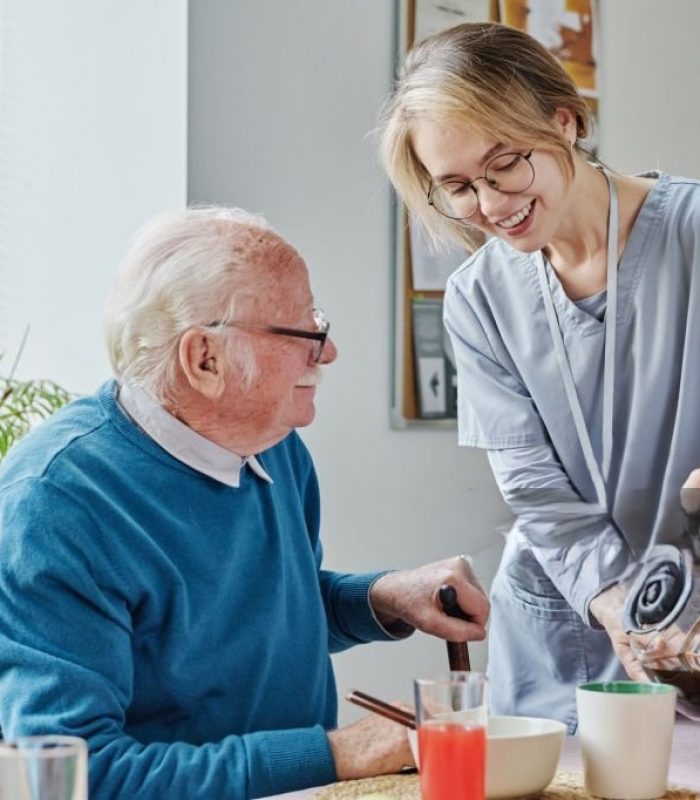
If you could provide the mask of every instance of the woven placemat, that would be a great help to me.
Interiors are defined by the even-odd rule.
[[[595,796],[587,792],[583,787],[583,773],[564,773],[557,773],[557,774],[548,787],[537,796],[541,800],[598,800]],[[674,787],[669,789],[660,800],[699,800],[700,794],[692,790]]]
[[[348,800],[374,794],[386,795],[394,800],[420,800],[419,779],[417,775],[388,775],[371,778],[342,782],[325,787],[317,792],[314,796],[318,800]],[[540,800],[597,800],[583,788],[583,773],[558,773],[548,787],[537,796]],[[660,800],[700,800],[700,793],[688,789],[672,788]]]
[[[320,800],[347,800],[373,794],[383,794],[389,796],[394,800],[420,800],[420,791],[418,774],[410,775],[391,775],[341,782],[325,787],[316,793],[314,797]]]

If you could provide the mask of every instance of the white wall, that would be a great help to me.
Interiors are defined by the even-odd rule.
[[[326,562],[332,568],[359,570],[391,566],[412,566],[453,554],[490,548],[479,563],[488,578],[501,546],[494,527],[508,518],[480,452],[456,448],[454,430],[396,431],[389,428],[390,238],[389,191],[366,134],[374,127],[378,105],[391,84],[392,3],[373,0],[295,0],[289,3],[266,0],[212,0],[202,3],[190,3],[190,199],[224,201],[260,211],[302,252],[309,265],[316,297],[332,321],[331,332],[341,355],[327,371],[318,397],[316,422],[302,434],[313,452],[321,482]],[[421,635],[406,644],[357,649],[336,659],[341,691],[353,686],[388,697],[410,696],[412,675],[447,668],[445,644]]]
[[[700,3],[695,0],[600,0],[602,95],[600,154],[610,165],[623,172],[632,172],[658,168],[670,173],[700,178],[700,150],[698,132],[700,125]]]
[[[317,421],[303,434],[314,455],[322,484],[327,565],[337,568],[363,569],[375,566],[409,566],[458,552],[486,550],[479,561],[481,575],[490,578],[500,546],[497,530],[508,518],[480,452],[456,448],[454,431],[394,431],[388,426],[390,280],[388,187],[376,164],[369,134],[381,99],[389,89],[391,72],[392,2],[372,0],[236,0],[193,0],[190,5],[190,199],[234,203],[262,212],[307,257],[317,298],[329,315],[341,357],[328,371],[319,395]],[[695,0],[601,0],[602,157],[623,171],[657,166],[700,176],[700,154],[695,133],[700,126],[700,51],[694,38],[700,33],[700,4]],[[411,677],[446,667],[444,648],[439,642],[418,635],[408,643],[361,648],[336,658],[340,689],[361,688],[385,697],[409,698]],[[356,713],[344,707],[341,718],[351,719]],[[483,663],[483,650],[476,648],[475,663]]]
[[[121,0],[117,2],[74,0],[0,0],[0,353],[7,352],[2,366],[9,367],[27,323],[31,330],[18,375],[53,378],[75,392],[88,392],[110,374],[102,340],[102,312],[108,288],[129,236],[147,217],[164,208],[186,204],[187,0]]]

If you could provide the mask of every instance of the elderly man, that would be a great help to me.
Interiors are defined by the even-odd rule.
[[[211,208],[179,212],[156,219],[138,235],[118,276],[108,308],[107,340],[116,379],[55,415],[14,449],[0,471],[0,720],[7,737],[53,732],[83,736],[90,742],[90,789],[97,800],[252,797],[396,770],[412,761],[403,728],[375,716],[336,730],[337,697],[329,654],[359,643],[400,638],[417,628],[452,640],[482,639],[489,606],[465,562],[457,558],[411,571],[356,575],[321,569],[318,486],[311,458],[294,429],[311,423],[320,368],[337,357],[322,311],[314,309],[306,266],[297,252],[258,218],[237,210]],[[452,583],[471,623],[445,616],[435,599],[441,584]]]

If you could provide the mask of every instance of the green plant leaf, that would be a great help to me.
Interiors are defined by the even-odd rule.
[[[15,443],[30,430],[33,425],[49,416],[73,399],[73,395],[55,382],[41,379],[22,381],[0,375],[0,461],[4,458]]]

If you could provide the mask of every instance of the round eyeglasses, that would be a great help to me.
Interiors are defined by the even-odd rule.
[[[313,317],[317,330],[312,331],[244,321],[232,321],[224,323],[212,323],[206,327],[238,327],[261,330],[277,335],[313,340],[313,346],[311,354],[311,358],[314,363],[319,363],[328,335],[330,324],[321,308],[315,307],[313,311]]]
[[[470,181],[465,181],[452,178],[435,185],[431,182],[427,196],[428,204],[445,217],[456,220],[469,219],[479,208],[479,198],[474,184],[479,180],[484,180],[490,188],[505,194],[517,194],[526,191],[533,183],[535,176],[534,168],[530,160],[534,150],[526,154],[514,153],[499,154],[487,162],[484,174]]]

